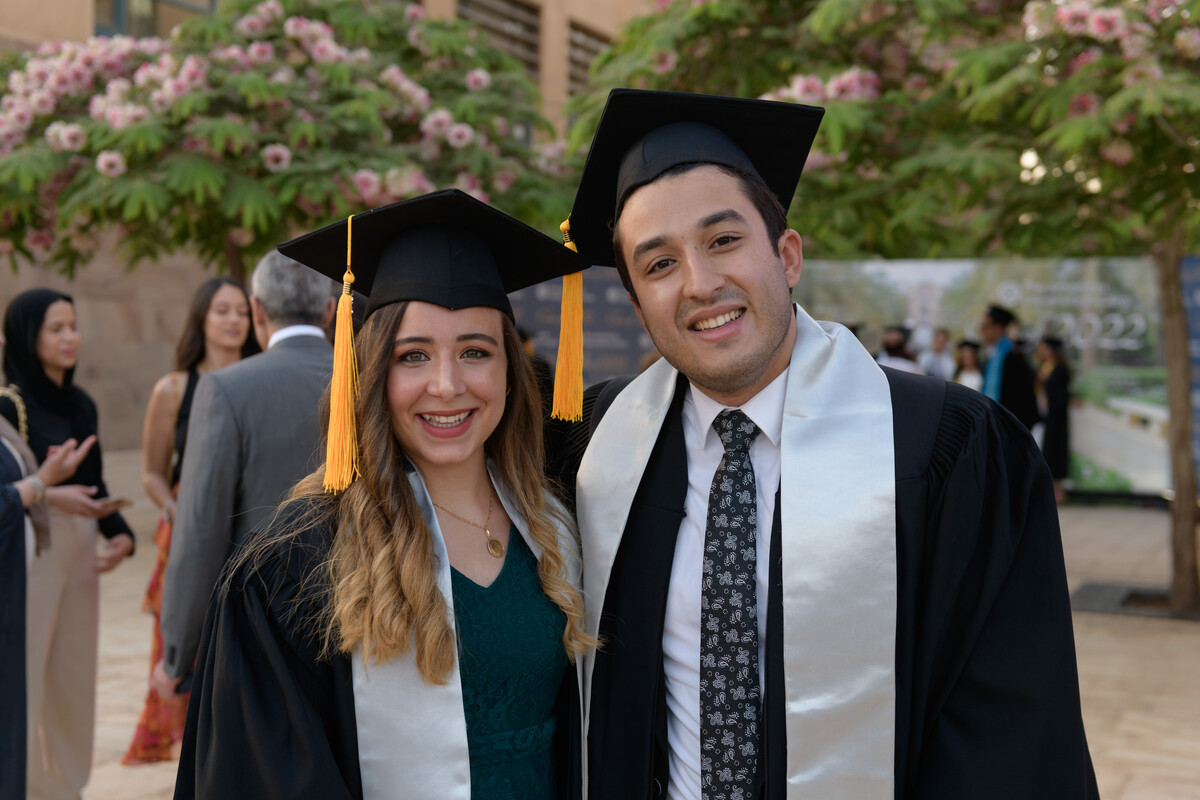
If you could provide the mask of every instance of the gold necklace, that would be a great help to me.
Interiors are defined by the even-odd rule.
[[[490,517],[493,509],[494,493],[489,492],[489,505],[487,517],[485,523],[481,525],[463,517],[447,508],[433,501],[435,506],[461,521],[483,530],[488,540],[487,548],[490,555],[496,558],[503,558],[505,554],[505,548],[504,544],[493,538],[488,526],[490,522]]]

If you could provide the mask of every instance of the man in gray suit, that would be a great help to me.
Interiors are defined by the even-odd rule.
[[[318,404],[332,372],[332,348],[323,331],[334,311],[330,280],[273,250],[258,263],[251,280],[251,306],[255,331],[264,352],[204,376],[197,385],[190,418],[169,560],[164,579],[161,624],[164,657],[155,668],[151,683],[163,697],[174,696],[181,680],[191,672],[209,599],[224,564],[231,552],[265,521],[298,480],[320,465]]]

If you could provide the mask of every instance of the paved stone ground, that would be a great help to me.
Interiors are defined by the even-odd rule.
[[[1200,800],[1200,623],[1080,612],[1074,616],[1085,722],[1102,795],[1105,800]],[[138,610],[153,559],[151,534],[156,514],[140,489],[138,452],[106,453],[106,471],[111,492],[135,500],[128,517],[142,541],[137,556],[102,580],[99,693],[94,772],[84,800],[147,800],[172,797],[175,764],[124,767],[119,764],[135,725],[143,701],[148,671],[150,620]],[[1073,590],[1085,581],[1112,581],[1164,587],[1169,577],[1168,516],[1162,510],[1068,505],[1060,512],[1069,579]]]

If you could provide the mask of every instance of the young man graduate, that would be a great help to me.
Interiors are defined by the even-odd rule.
[[[590,437],[574,483],[583,550],[588,632],[603,642],[583,667],[588,796],[592,798],[844,798],[876,800],[1094,798],[1096,789],[1081,718],[1070,609],[1051,479],[1023,425],[986,397],[946,382],[880,368],[845,327],[815,321],[789,297],[802,271],[801,236],[786,226],[786,213],[823,111],[803,105],[619,89],[611,94],[588,158],[570,221],[570,234],[586,263],[617,266],[639,318],[664,358],[635,379],[589,390],[581,429]]]

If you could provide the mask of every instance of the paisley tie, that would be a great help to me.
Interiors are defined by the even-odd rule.
[[[759,742],[760,698],[758,655],[756,552],[757,511],[755,478],[748,450],[760,429],[739,410],[725,410],[712,422],[726,450],[711,484],[705,536],[701,600],[700,698],[701,723],[701,781],[703,800],[750,800],[753,791]]]

